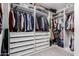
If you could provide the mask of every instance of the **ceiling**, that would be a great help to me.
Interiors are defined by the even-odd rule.
[[[59,10],[66,7],[67,6],[69,6],[73,4],[74,3],[41,3],[39,4],[47,8],[50,8]]]

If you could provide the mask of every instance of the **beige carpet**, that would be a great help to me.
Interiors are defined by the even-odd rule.
[[[55,45],[53,45],[53,46],[49,48],[38,53],[31,55],[34,56],[75,56],[73,55],[75,54],[71,53],[63,48],[59,47]]]

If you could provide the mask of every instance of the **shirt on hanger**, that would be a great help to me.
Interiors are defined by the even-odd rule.
[[[17,12],[17,31],[20,32],[20,30],[21,24],[20,26],[21,22],[20,14],[21,13]]]
[[[34,29],[34,18],[32,14],[31,16],[31,22],[32,30],[31,31],[35,30]]]
[[[22,12],[21,14],[21,31],[23,31],[24,27],[24,17]]]
[[[36,16],[35,25],[36,32],[37,31],[40,29],[39,26],[38,21],[39,23],[38,19],[39,21],[38,16]]]

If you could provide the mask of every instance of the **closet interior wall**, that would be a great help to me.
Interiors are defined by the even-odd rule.
[[[14,31],[16,32],[10,31],[10,44],[9,42],[10,46],[10,55],[14,56],[13,55],[15,56],[16,55],[30,55],[37,52],[47,48],[49,47],[49,31],[36,31],[35,27],[36,29],[36,22],[35,24],[36,20],[36,16],[38,15],[42,16],[40,15],[48,17],[48,14],[47,14],[39,10],[38,11],[39,7],[38,9],[36,5],[32,5],[28,4],[28,5],[24,4],[19,4],[21,5],[15,4],[13,4],[12,8],[14,6],[16,8],[22,11],[25,11],[25,13],[28,12],[32,12],[33,17],[34,21],[33,20],[34,24],[34,26],[33,24],[34,28],[33,31],[28,31],[30,32],[26,31],[22,32],[23,31]],[[31,8],[26,7],[29,5],[32,6],[31,7]],[[48,11],[46,12],[48,13]]]

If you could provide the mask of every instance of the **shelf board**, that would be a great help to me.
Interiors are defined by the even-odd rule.
[[[10,32],[10,37],[13,37],[11,38],[16,37],[21,37],[24,36],[22,37],[27,36],[34,36],[34,32]]]

